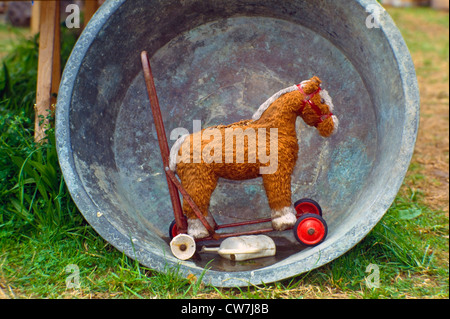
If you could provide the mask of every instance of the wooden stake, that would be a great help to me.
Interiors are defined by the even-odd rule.
[[[52,101],[52,93],[54,88],[53,79],[55,75],[55,82],[59,86],[60,68],[59,56],[60,48],[59,40],[60,36],[56,34],[59,33],[59,1],[51,1],[42,1],[40,11],[40,29],[38,69],[35,114],[35,142],[42,142],[45,137],[45,129],[49,126],[49,122],[46,118],[51,107]],[[56,46],[59,48],[55,50]]]
[[[56,15],[55,19],[56,21],[54,31],[55,35],[54,39],[53,62],[52,78],[51,97],[51,110],[53,114],[55,110],[54,104],[56,106],[57,96],[61,79],[61,43],[60,36],[61,38],[60,21],[60,1],[57,1]]]
[[[31,18],[30,27],[31,33],[33,36],[39,32],[40,20],[40,11],[41,1],[34,1],[32,8]]]
[[[84,7],[84,26],[86,26],[89,21],[95,13],[99,6],[97,0],[85,0]]]

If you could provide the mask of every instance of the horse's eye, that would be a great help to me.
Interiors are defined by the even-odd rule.
[[[321,97],[320,103],[323,104],[325,103],[324,99],[322,98]]]

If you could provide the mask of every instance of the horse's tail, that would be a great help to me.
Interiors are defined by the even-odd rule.
[[[172,147],[170,151],[169,160],[169,169],[175,172],[176,171],[177,159],[179,151],[182,145],[186,138],[187,136],[188,138],[189,134],[185,134],[178,138]]]

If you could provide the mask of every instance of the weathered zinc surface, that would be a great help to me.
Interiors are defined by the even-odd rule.
[[[168,227],[173,217],[139,58],[141,50],[149,51],[167,136],[179,126],[193,132],[193,120],[200,120],[202,127],[250,118],[259,105],[279,90],[318,74],[332,97],[340,124],[338,134],[325,140],[298,120],[299,158],[292,182],[293,201],[307,196],[320,202],[329,227],[328,240],[315,248],[301,249],[290,232],[273,234],[279,246],[277,257],[246,265],[213,263],[202,280],[217,286],[239,286],[280,280],[322,265],[340,256],[361,240],[383,215],[396,195],[407,169],[414,146],[418,123],[419,100],[414,68],[401,35],[386,12],[375,1],[315,0],[280,1],[272,0],[114,0],[104,4],[83,32],[66,66],[58,97],[56,132],[60,162],[69,190],[83,215],[103,237],[120,250],[147,266],[161,271],[180,262],[170,254],[168,243]],[[212,197],[211,212],[219,223],[270,216],[260,179],[241,182],[221,181]],[[208,259],[181,262],[181,273],[200,275]]]

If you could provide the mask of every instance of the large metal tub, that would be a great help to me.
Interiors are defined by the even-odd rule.
[[[393,201],[405,175],[413,151],[419,119],[419,97],[414,68],[405,43],[390,17],[374,0],[295,0],[289,1],[267,0],[116,0],[105,3],[89,23],[76,45],[66,66],[59,92],[56,119],[57,148],[64,177],[73,198],[83,215],[99,234],[119,250],[154,270],[163,271],[180,264],[181,275],[200,275],[211,256],[182,262],[173,257],[169,249],[168,225],[174,220],[140,63],[140,51],[147,50],[150,56],[167,135],[180,126],[192,132],[193,120],[202,120],[202,127],[250,118],[257,107],[276,91],[318,74],[333,99],[340,124],[339,133],[326,140],[298,119],[299,158],[292,182],[293,200],[305,197],[313,198],[321,204],[329,227],[328,238],[318,247],[303,249],[289,231],[271,234],[278,246],[278,256],[247,263],[227,263],[216,256],[202,280],[216,286],[240,286],[277,281],[318,267],[342,255],[360,241],[377,223]],[[221,181],[212,197],[211,211],[219,223],[267,217],[270,213],[260,179],[240,182]],[[372,22],[369,10],[378,14],[379,27],[368,28],[365,22]]]

